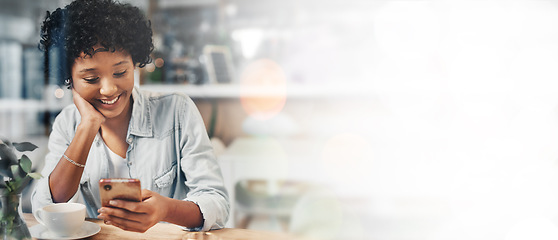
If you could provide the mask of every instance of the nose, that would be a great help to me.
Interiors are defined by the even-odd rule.
[[[108,78],[104,78],[101,82],[100,94],[104,96],[110,97],[116,94],[117,90],[117,87],[113,79]]]

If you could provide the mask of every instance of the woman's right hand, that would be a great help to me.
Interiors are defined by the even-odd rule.
[[[89,103],[89,102],[79,95],[75,89],[76,88],[72,88],[73,97],[73,101],[77,108],[81,116],[81,123],[89,124],[93,124],[93,126],[98,127],[100,127],[103,122],[104,124],[105,118],[105,116],[103,115]]]

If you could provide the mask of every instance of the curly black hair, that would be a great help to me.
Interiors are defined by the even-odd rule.
[[[38,48],[47,53],[51,51],[59,51],[62,55],[62,80],[67,80],[66,84],[71,83],[71,69],[75,61],[82,53],[91,56],[95,53],[93,47],[98,44],[110,51],[123,50],[130,54],[132,61],[142,67],[151,62],[150,54],[153,50],[151,23],[138,8],[129,4],[124,4],[109,0],[76,0],[63,8],[59,8],[51,13],[47,11],[46,17],[41,26],[41,39]]]

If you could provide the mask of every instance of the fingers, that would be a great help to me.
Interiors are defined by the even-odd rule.
[[[76,90],[75,88],[72,88],[72,92],[74,101],[78,100],[81,101],[86,101]]]
[[[115,226],[127,231],[141,232],[142,233],[149,229],[152,225],[146,225],[143,223],[127,219],[114,216],[110,216],[105,214],[102,214],[98,217],[105,220],[105,224]]]
[[[76,92],[75,88],[73,88],[71,89],[74,103],[77,101],[79,101],[81,97],[77,91]]]
[[[148,215],[144,213],[132,212],[128,210],[124,209],[108,207],[102,207],[98,212],[100,213],[98,217],[99,218],[105,220],[105,222],[110,221],[114,218],[122,219],[131,222],[136,222],[140,223],[145,221],[145,220],[149,218],[149,216]],[[120,222],[122,225],[122,221],[117,221]]]
[[[145,231],[163,219],[165,213],[159,206],[165,206],[164,199],[155,193],[144,189],[142,192],[142,197],[145,201],[141,202],[137,202],[122,200],[113,200],[109,201],[109,207],[103,207],[98,210],[99,214],[98,218],[105,220],[105,223],[116,226],[125,230],[141,232]]]
[[[127,231],[144,232],[157,223],[158,221],[153,220],[149,214],[144,213],[132,212],[128,210],[120,208],[107,207],[103,207],[97,212],[101,213],[97,217],[104,220],[105,224],[109,225],[113,225]],[[124,202],[123,200],[119,202]]]
[[[109,202],[110,206],[126,210],[130,212],[139,213],[144,213],[147,211],[142,210],[142,203],[140,202],[136,202],[121,200],[110,200]]]
[[[127,219],[138,222],[142,222],[149,218],[150,208],[146,206],[140,202],[136,202],[121,200],[109,200],[110,207],[103,207],[98,210],[99,213],[117,217]]]
[[[105,120],[104,114],[103,116],[101,112],[100,112],[89,102],[80,95],[75,89],[76,88],[72,88],[73,97],[73,101],[77,108],[82,118],[82,123],[93,123],[96,125],[102,124]]]
[[[143,201],[153,196],[154,192],[151,191],[146,189],[142,189],[141,192],[142,201]]]

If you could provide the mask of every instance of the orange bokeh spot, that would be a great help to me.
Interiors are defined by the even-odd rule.
[[[275,62],[269,59],[261,59],[250,63],[241,76],[240,87],[240,100],[243,107],[246,112],[253,117],[260,119],[268,119],[274,116],[282,110],[286,101],[286,77],[281,67]]]

